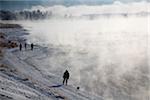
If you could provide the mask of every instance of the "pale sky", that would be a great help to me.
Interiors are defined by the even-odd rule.
[[[1,1],[62,1],[60,2],[65,1],[69,1],[67,2],[72,1],[81,1],[82,3],[82,1],[86,2],[90,1],[94,1],[97,2],[95,1],[102,2],[112,2],[117,1],[126,2],[130,2],[143,1],[150,1],[150,0],[0,0]]]

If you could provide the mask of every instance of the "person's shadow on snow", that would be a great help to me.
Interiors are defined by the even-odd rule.
[[[57,88],[62,86],[64,85],[60,84],[58,85],[53,85],[49,87],[51,88]]]

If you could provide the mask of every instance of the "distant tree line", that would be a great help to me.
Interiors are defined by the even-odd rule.
[[[24,11],[14,12],[8,11],[0,10],[0,20],[21,20],[25,19],[26,21],[26,19],[35,20],[40,19],[44,19],[52,15],[52,12],[43,12],[39,10],[29,11]]]

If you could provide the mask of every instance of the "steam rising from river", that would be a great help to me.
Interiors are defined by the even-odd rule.
[[[70,84],[74,84],[75,86],[79,86],[85,90],[96,94],[106,99],[103,100],[148,100],[149,92],[149,81],[150,77],[149,73],[148,48],[148,35],[149,15],[140,16],[134,15],[136,13],[141,12],[148,13],[148,7],[149,3],[145,2],[141,2],[143,3],[125,4],[115,3],[114,5],[100,6],[76,6],[70,7],[56,6],[44,9],[42,6],[43,11],[46,10],[52,10],[54,14],[52,18],[44,20],[32,21],[28,21],[22,22],[26,29],[28,29],[31,34],[27,38],[29,39],[28,42],[33,42],[38,44],[45,45],[52,44],[48,46],[50,47],[55,46],[62,50],[57,49],[53,51],[50,49],[49,57],[47,59],[38,61],[41,65],[46,67],[48,71],[58,73],[58,76],[61,75],[66,68],[70,71],[71,75]],[[133,14],[129,16],[115,15],[116,13],[122,13]],[[105,12],[112,15],[110,16],[102,16],[98,14],[104,14]],[[40,7],[35,7],[33,9],[37,9]],[[92,14],[94,17],[90,18]],[[86,15],[89,17],[84,17]],[[93,15],[97,15],[96,17]]]

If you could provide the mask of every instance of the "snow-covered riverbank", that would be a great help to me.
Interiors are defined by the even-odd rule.
[[[29,50],[29,49],[21,51],[18,50],[18,48],[8,49],[5,50],[5,53],[3,58],[0,62],[1,63],[0,72],[0,99],[5,100],[55,100],[59,100],[63,99],[68,100],[102,100],[102,98],[98,96],[96,96],[86,93],[81,90],[76,91],[76,86],[70,84],[67,86],[62,86],[62,77],[60,72],[60,75],[59,75],[52,73],[45,68],[45,66],[38,66],[39,64],[35,61],[38,60],[36,59],[41,60],[40,64],[41,63],[43,58],[47,56],[45,52],[47,51],[46,47],[36,46],[34,50],[34,51]],[[15,40],[23,43],[24,38],[20,38],[27,33],[26,32],[26,31],[22,29],[18,28],[19,29],[1,29],[1,31],[5,32],[7,36],[7,39]],[[58,54],[63,51],[58,48],[54,47],[51,48],[51,52],[53,55],[55,50],[55,54]]]
[[[119,66],[118,68],[113,65],[109,66],[105,66],[100,69],[96,69],[98,68],[92,66],[97,66],[98,61],[97,60],[97,55],[84,49],[75,48],[72,46],[55,45],[51,44],[52,45],[44,46],[36,45],[33,51],[30,49],[30,45],[27,46],[27,50],[24,49],[20,52],[18,47],[10,49],[5,48],[3,54],[2,60],[0,60],[0,98],[3,100],[29,100],[27,99],[36,100],[57,100],[61,99],[70,100],[111,100],[109,99],[116,100],[149,100],[149,82],[150,84],[149,68],[147,63],[146,56],[143,56],[142,65],[141,63],[136,66],[132,66],[131,65],[132,69],[124,68],[124,73],[119,72]],[[3,28],[0,31],[5,33],[7,42],[9,40],[24,44],[26,40],[26,35],[28,35],[27,31],[21,28],[6,28],[8,29]],[[68,68],[71,75],[69,82],[69,86],[62,86],[62,78],[63,72]],[[75,89],[79,86],[80,90]]]

